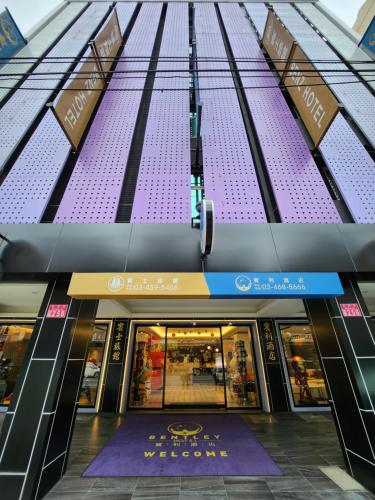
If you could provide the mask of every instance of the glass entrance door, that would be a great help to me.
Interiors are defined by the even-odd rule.
[[[166,323],[144,324],[138,325],[134,333],[134,340],[128,406],[135,409],[158,409],[176,407],[196,407],[259,408],[260,404],[253,337],[256,333],[255,328],[249,324],[212,324],[204,323],[191,326],[171,324]]]
[[[225,401],[223,361],[221,335],[220,327],[203,327],[175,327],[167,328],[167,338],[165,376],[164,406],[225,406]]]

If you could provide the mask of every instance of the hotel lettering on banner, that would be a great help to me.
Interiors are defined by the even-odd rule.
[[[116,10],[114,9],[108,21],[92,43],[92,50],[85,54],[85,62],[81,63],[76,67],[74,75],[68,81],[64,88],[58,95],[52,105],[52,109],[61,127],[74,149],[78,148],[92,114],[105,86],[105,79],[122,42],[122,38]]]
[[[269,11],[263,37],[263,44],[279,73],[282,81],[286,86],[291,97],[316,147],[319,145],[339,110],[339,103],[329,88],[301,49],[273,12]]]

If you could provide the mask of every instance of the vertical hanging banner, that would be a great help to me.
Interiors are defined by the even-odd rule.
[[[91,44],[91,49],[84,56],[84,61],[75,68],[74,74],[68,80],[63,89],[57,96],[51,106],[56,118],[74,149],[78,148],[96,105],[105,86],[105,79],[122,42],[122,38],[116,10],[115,8],[108,20]]]
[[[339,104],[334,95],[301,49],[273,12],[269,11],[262,41],[264,47],[267,51],[280,75],[281,81],[285,84],[294,103],[315,146],[317,147],[326,133],[339,110]]]
[[[263,36],[262,42],[264,47],[267,51],[280,75],[283,78],[291,54],[294,49],[295,45],[294,39],[279,21],[273,11],[269,10]]]
[[[9,11],[7,9],[0,13],[0,65],[6,63],[6,59],[4,60],[3,58],[11,57],[26,44],[26,42]]]
[[[339,104],[332,92],[307,58],[301,48],[295,47],[291,56],[284,82],[293,101],[315,145],[318,146],[331,124],[339,110]]]

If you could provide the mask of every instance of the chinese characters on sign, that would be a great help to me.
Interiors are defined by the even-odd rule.
[[[275,338],[271,321],[260,321],[261,339],[266,363],[278,363],[278,357]]]
[[[342,315],[345,317],[361,317],[362,315],[361,309],[357,303],[348,303],[344,304],[340,304],[341,312],[342,310]]]
[[[110,358],[109,363],[122,363],[126,346],[127,334],[127,320],[115,320],[113,326],[113,332],[111,344]]]
[[[284,77],[284,71],[287,67],[288,61],[295,44],[293,37],[288,33],[278,20],[275,14],[270,10],[269,10],[266,24],[264,32],[264,36],[262,41],[264,46],[274,63],[276,68],[279,72],[280,76]]]
[[[50,304],[48,308],[46,317],[49,318],[64,318],[67,316],[68,308],[68,304]]]

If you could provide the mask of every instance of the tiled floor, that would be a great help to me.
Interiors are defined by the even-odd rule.
[[[180,500],[206,499],[213,500],[265,500],[271,499],[335,500],[345,499],[350,500],[375,499],[375,495],[359,490],[344,491],[324,474],[319,467],[344,465],[333,422],[329,414],[293,414],[279,413],[274,415],[256,414],[242,415],[250,428],[283,472],[281,477],[220,477],[204,476],[200,477],[80,478],[83,471],[121,423],[123,418],[107,415],[96,416],[79,415],[77,419],[67,471],[65,476],[45,498],[52,500],[66,499],[75,500],[107,499],[112,500],[149,500],[153,499]]]

